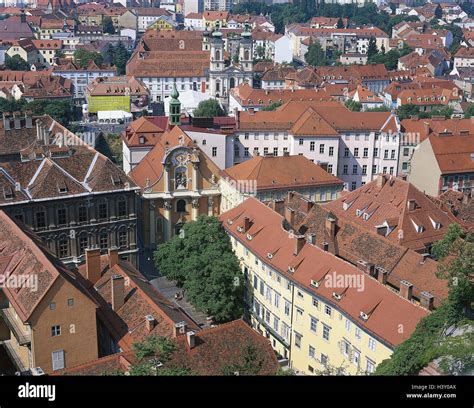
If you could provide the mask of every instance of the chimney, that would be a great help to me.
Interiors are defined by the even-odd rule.
[[[321,249],[326,252],[329,250],[329,244],[326,242],[322,242],[321,245]]]
[[[23,9],[20,12],[20,23],[26,23],[26,15]]]
[[[145,318],[145,323],[147,331],[147,332],[151,332],[156,326],[156,322],[157,323],[155,319],[152,315],[146,315]]]
[[[108,250],[108,254],[109,268],[111,268],[117,264],[119,260],[118,249],[117,247],[113,247]]]
[[[367,263],[365,266],[365,272],[371,276],[372,277],[376,276],[375,275],[375,265],[371,263]]]
[[[3,113],[3,117],[4,129],[6,130],[10,130],[11,128],[10,114],[8,113]]]
[[[111,279],[111,298],[112,308],[115,312],[124,305],[125,293],[125,287],[124,280],[123,276],[119,275],[113,275]]]
[[[248,217],[244,217],[243,222],[243,229],[244,231],[242,232],[246,233],[250,228],[250,218]]]
[[[377,177],[376,184],[378,188],[382,188],[385,185],[386,181],[386,177],[382,174],[378,174]]]
[[[297,256],[301,251],[304,246],[305,242],[305,238],[302,234],[302,236],[296,236],[295,238],[294,255]]]
[[[26,128],[33,128],[32,117],[32,112],[30,111],[26,111],[25,114],[25,124]]]
[[[181,321],[181,322],[175,324],[174,327],[173,334],[175,338],[186,334],[187,323],[185,321]]]
[[[414,199],[411,199],[407,200],[407,207],[408,211],[412,211],[416,209],[416,201]]]
[[[187,332],[187,343],[190,349],[193,349],[195,346],[195,333],[194,331],[191,331]]]
[[[420,305],[424,308],[428,310],[432,310],[434,305],[434,297],[429,292],[423,291],[422,290],[420,297]]]
[[[13,113],[14,123],[14,128],[17,130],[21,129],[21,113],[17,111]]]
[[[382,284],[382,285],[386,285],[387,281],[387,271],[384,269],[378,268],[377,273],[377,278],[378,282]]]
[[[404,298],[411,301],[413,289],[413,285],[409,282],[405,280],[402,280],[400,283],[400,295]]]
[[[333,238],[335,237],[336,227],[336,221],[334,218],[330,217],[327,217],[325,221],[325,226],[328,233],[331,238]]]
[[[295,213],[293,209],[287,206],[286,208],[285,206],[285,218],[288,223],[292,226],[293,226],[295,219]]]
[[[100,279],[101,275],[100,251],[100,249],[86,249],[85,253],[86,255],[86,279],[93,284],[94,284]]]

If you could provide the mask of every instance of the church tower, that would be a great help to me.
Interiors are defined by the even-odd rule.
[[[172,126],[178,126],[182,123],[180,121],[181,117],[181,104],[178,98],[179,98],[179,93],[176,87],[176,82],[175,84],[174,82],[172,91],[170,95],[169,110],[169,125]]]
[[[241,35],[241,38],[239,46],[239,60],[242,71],[247,72],[253,72],[253,48],[252,35],[250,29],[250,25],[247,23],[245,23],[245,28]]]
[[[224,42],[222,39],[222,35],[219,24],[217,22],[216,27],[211,36],[210,43],[210,70],[209,74],[210,86],[210,94],[215,97],[222,96],[223,89],[222,74],[225,68],[224,55]]]

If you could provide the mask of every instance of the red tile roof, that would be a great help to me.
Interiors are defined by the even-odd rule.
[[[249,198],[238,206],[220,216],[224,228],[263,261],[268,264],[286,278],[297,283],[313,294],[323,299],[327,303],[348,315],[368,332],[382,341],[391,348],[408,338],[421,318],[428,314],[425,310],[400,297],[357,268],[327,252],[309,244],[305,244],[298,254],[294,256],[295,240],[283,227],[283,218],[264,204],[253,198]],[[360,276],[365,285],[363,292],[354,287],[347,287],[339,301],[333,297],[334,288],[325,283],[316,288],[311,285],[311,281],[323,279],[327,273],[341,275]],[[250,230],[241,233],[237,229],[244,217],[250,218]],[[362,310],[370,316],[366,321],[360,318]],[[397,329],[401,323],[405,329],[402,333]],[[273,252],[272,259],[267,258],[269,252]],[[289,271],[290,265],[294,265],[294,272]],[[250,241],[247,236],[252,236],[257,231]]]

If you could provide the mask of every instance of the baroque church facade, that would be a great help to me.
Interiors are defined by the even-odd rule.
[[[239,42],[238,62],[230,56],[230,64],[226,64],[225,51],[225,44],[219,26],[210,34],[209,42],[210,46],[209,90],[212,97],[228,99],[230,89],[238,86],[243,83],[247,83],[252,87],[253,77],[253,42],[249,26],[247,23],[245,29],[242,33]]]

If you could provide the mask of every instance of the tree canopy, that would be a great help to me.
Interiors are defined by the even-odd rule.
[[[244,285],[239,263],[233,252],[229,238],[219,220],[213,217],[201,216],[196,220],[185,224],[181,233],[175,236],[165,244],[159,245],[154,255],[155,263],[161,274],[174,282],[185,290],[187,300],[197,309],[212,316],[215,321],[220,323],[230,321],[241,317],[243,312],[242,308]]]
[[[102,22],[103,32],[109,34],[114,34],[115,32],[115,28],[113,24],[112,18],[109,16],[104,16],[102,20]]]
[[[319,42],[315,41],[308,46],[308,50],[305,55],[305,60],[309,65],[316,66],[325,66],[329,64],[325,51],[322,48]]]
[[[390,359],[384,360],[376,369],[375,375],[415,375],[430,362],[439,358],[441,362],[440,366],[445,373],[459,374],[472,369],[474,365],[474,346],[473,335],[469,330],[465,330],[464,334],[454,337],[447,336],[446,332],[449,327],[468,328],[473,326],[473,321],[468,318],[467,310],[472,308],[474,300],[474,238],[472,233],[467,233],[457,224],[451,224],[443,239],[433,244],[432,254],[439,262],[437,276],[448,280],[449,293],[442,305],[420,321],[411,336],[405,341],[396,347]]]
[[[10,56],[6,54],[5,56],[5,60],[4,64],[7,69],[17,71],[26,71],[30,70],[30,65],[18,55]]]
[[[118,75],[124,75],[126,71],[126,65],[129,59],[131,54],[125,47],[121,41],[115,46],[110,44],[107,51],[108,57],[108,61],[117,68]]]
[[[199,102],[198,107],[194,110],[193,115],[195,117],[217,117],[226,116],[225,112],[222,108],[219,102],[215,99],[210,99],[203,101]]]
[[[91,60],[94,61],[95,64],[99,66],[103,63],[103,58],[102,54],[95,52],[85,50],[81,48],[74,51],[74,60],[78,63],[81,68],[86,68]]]

